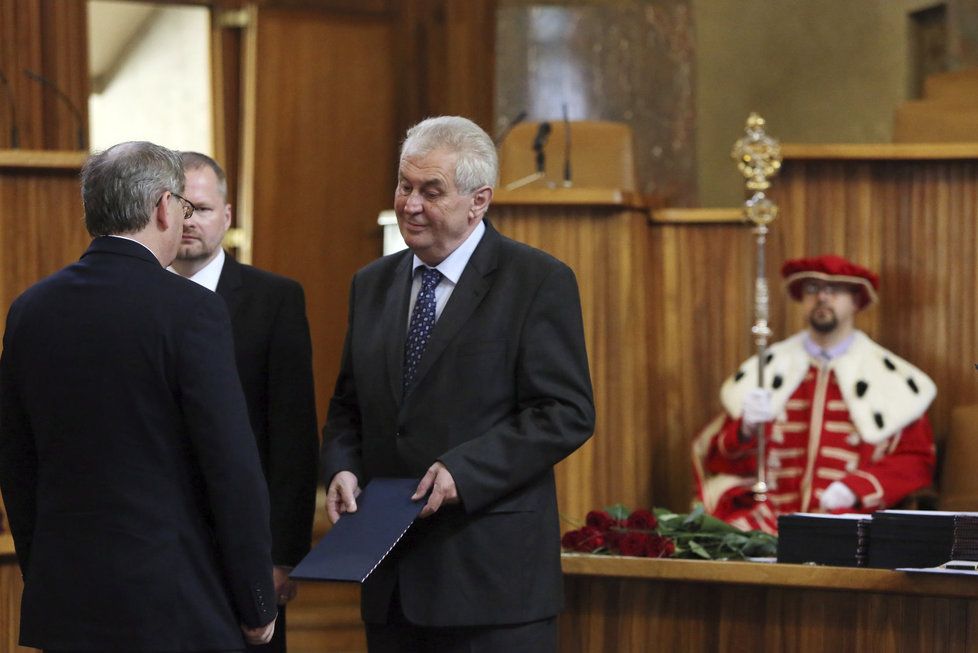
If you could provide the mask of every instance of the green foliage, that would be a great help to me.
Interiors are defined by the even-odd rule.
[[[777,538],[761,531],[743,531],[705,513],[701,504],[688,514],[677,514],[667,509],[658,508],[653,511],[658,520],[658,533],[673,540],[676,546],[676,550],[672,557],[677,558],[719,560],[741,560],[750,557],[775,557],[777,549]]]

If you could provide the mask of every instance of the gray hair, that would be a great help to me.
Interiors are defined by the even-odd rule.
[[[148,225],[154,208],[165,191],[181,193],[184,187],[184,172],[179,153],[143,140],[118,144],[88,158],[81,171],[82,193],[86,228],[92,237],[114,234],[136,233]]]
[[[455,184],[461,193],[470,193],[483,186],[495,187],[498,175],[498,160],[495,145],[487,133],[476,124],[467,118],[456,116],[442,116],[428,118],[410,128],[402,145],[400,158],[424,156],[437,149],[445,149],[457,154],[455,173]]]
[[[227,177],[225,172],[221,166],[211,157],[198,152],[188,151],[184,151],[180,154],[183,164],[183,168],[188,171],[197,170],[208,166],[215,174],[218,182],[218,190],[224,202],[227,203]]]

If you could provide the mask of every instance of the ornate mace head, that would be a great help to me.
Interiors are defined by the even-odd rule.
[[[756,113],[751,113],[746,124],[745,135],[734,144],[731,155],[737,162],[738,168],[746,179],[745,184],[748,191],[753,191],[753,195],[745,203],[745,214],[750,221],[757,225],[765,225],[773,221],[777,215],[778,207],[766,197],[764,191],[771,186],[770,178],[776,175],[780,168],[782,159],[780,143],[766,134],[764,130],[765,120]]]

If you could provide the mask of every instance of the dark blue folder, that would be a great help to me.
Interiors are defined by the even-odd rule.
[[[391,478],[375,478],[365,486],[357,500],[357,512],[344,514],[304,559],[290,573],[290,578],[303,580],[363,582],[394,547],[415,520],[425,504],[426,500],[410,501],[419,479]]]

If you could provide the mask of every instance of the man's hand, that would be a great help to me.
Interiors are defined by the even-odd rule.
[[[448,469],[440,462],[436,461],[428,470],[419,483],[415,492],[411,499],[416,500],[423,498],[431,489],[431,493],[426,504],[420,514],[420,518],[425,518],[437,512],[442,505],[450,505],[460,503],[454,479]]]
[[[276,565],[273,569],[273,577],[275,590],[278,604],[283,605],[294,599],[297,593],[297,583],[288,578],[290,568]]]
[[[773,411],[771,405],[771,391],[761,388],[753,388],[746,393],[743,404],[743,411],[742,416],[743,430],[750,434],[757,425],[773,421],[774,417]]]
[[[820,506],[823,511],[831,511],[851,508],[856,504],[857,498],[850,488],[841,481],[833,481],[822,493],[820,499]]]
[[[265,626],[254,628],[250,628],[242,624],[240,626],[245,638],[246,642],[251,645],[256,646],[266,644],[271,641],[275,628],[277,617]]]
[[[340,471],[331,480],[326,497],[326,506],[327,514],[331,522],[335,524],[342,514],[357,512],[356,498],[361,491],[358,485],[357,477],[350,471]]]

